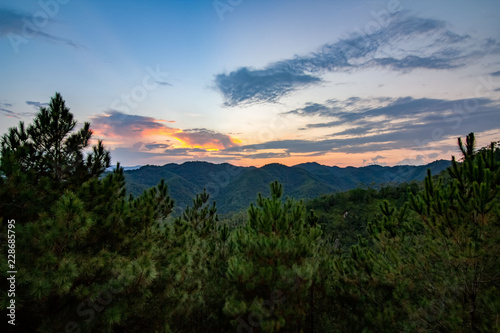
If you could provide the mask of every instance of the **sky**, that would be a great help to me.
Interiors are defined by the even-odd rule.
[[[341,166],[424,164],[458,155],[457,138],[474,131],[480,147],[500,139],[500,0],[389,0],[377,1],[301,0],[165,0],[161,1],[99,0],[5,0],[0,3],[0,134],[21,122],[30,123],[39,108],[46,106],[55,92],[60,92],[79,123],[90,122],[94,144],[100,139],[111,153],[112,162],[127,166],[205,161],[246,166],[260,166],[271,163],[290,165],[309,162]]]

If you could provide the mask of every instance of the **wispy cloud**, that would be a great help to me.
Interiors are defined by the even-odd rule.
[[[456,137],[472,131],[479,133],[492,130],[500,130],[500,106],[497,102],[487,98],[450,100],[438,99],[415,99],[411,97],[397,98],[389,98],[385,97],[370,99],[356,97],[343,101],[331,100],[324,104],[311,103],[303,107],[286,113],[301,116],[312,120],[315,115],[329,120],[323,123],[310,123],[304,128],[330,128],[335,129],[334,133],[320,137],[314,140],[277,140],[258,144],[244,145],[229,148],[223,151],[229,153],[233,152],[249,154],[259,154],[269,151],[293,154],[341,152],[348,153],[360,153],[392,150],[396,148],[403,149],[424,150],[429,148],[429,144]],[[444,152],[455,147],[443,146],[433,148]],[[348,105],[347,110],[338,106],[344,106]],[[383,156],[376,156],[377,161]]]
[[[173,148],[171,149],[167,149],[162,152],[162,156],[186,156],[184,157],[192,156],[191,153],[206,153],[206,149],[196,148]]]
[[[112,110],[106,113],[92,117],[92,127],[98,135],[108,137],[135,138],[159,134],[169,135],[181,130],[164,125],[167,121],[145,116],[126,114],[116,110]]]
[[[12,109],[13,105],[10,103],[0,103],[0,112],[4,114],[6,117],[10,117],[19,119],[22,117],[30,117],[34,114],[33,113],[27,112],[17,112],[13,110]]]
[[[0,107],[0,112],[4,113],[4,115],[8,117],[12,117],[19,118],[16,113],[11,110],[5,108],[1,106]]]
[[[155,81],[157,84],[167,86],[174,86],[170,83],[165,81]]]
[[[49,103],[45,103],[33,101],[26,101],[26,104],[34,107],[37,109],[39,109],[41,107],[45,107],[49,106]]]
[[[244,153],[240,153],[224,151],[223,153],[222,151],[223,156],[230,157],[231,157],[235,159],[242,159],[240,158],[249,159],[268,159],[283,158],[287,158],[291,156],[291,155],[288,151],[282,152],[258,152],[256,153],[247,151]]]
[[[286,112],[285,114],[294,114],[302,116],[317,116],[336,119],[322,123],[313,123],[306,125],[306,128],[313,128],[342,126],[349,128],[335,134],[339,135],[368,134],[372,132],[380,132],[387,128],[394,128],[412,126],[418,126],[419,124],[440,123],[444,125],[453,123],[455,125],[459,119],[474,118],[488,122],[486,115],[490,113],[495,114],[499,109],[498,105],[492,100],[487,98],[451,100],[422,98],[416,99],[409,97],[392,98],[384,97],[365,99],[356,97],[343,101],[334,101],[333,106],[324,105],[315,113],[307,107]],[[472,109],[473,105],[473,116],[471,111],[464,110],[464,108]]]
[[[182,132],[174,134],[176,138],[181,140],[191,146],[202,146],[207,148],[218,149],[222,149],[237,146],[238,140],[234,139],[228,135],[203,128],[199,128],[195,129],[187,129]]]
[[[242,67],[229,73],[220,73],[215,76],[215,86],[224,98],[224,105],[231,106],[261,102],[273,102],[299,88],[310,85],[323,83],[322,75],[327,72],[350,72],[363,69],[380,67],[399,72],[409,72],[416,69],[446,70],[465,66],[472,59],[489,54],[500,53],[500,45],[495,39],[480,40],[468,35],[461,35],[451,31],[446,22],[434,19],[420,18],[400,13],[392,17],[387,26],[369,35],[362,36],[354,34],[331,44],[325,44],[316,51],[307,55],[299,56],[272,63],[261,69]]]
[[[28,39],[35,37],[40,37],[50,42],[61,43],[76,48],[82,48],[82,46],[72,40],[47,33],[43,31],[31,22],[39,22],[31,14],[21,14],[18,12],[10,9],[0,8],[0,38],[6,37],[10,39],[17,39],[17,43],[24,43]],[[51,22],[55,22],[51,19],[47,17],[47,23],[43,24],[43,26]],[[31,26],[28,26],[26,22],[30,22]],[[36,27],[35,31],[32,27]]]
[[[318,83],[322,81],[319,77],[301,72],[295,72],[285,68],[280,68],[276,66],[272,66],[262,70],[257,70],[244,67],[232,72],[228,74],[218,74],[215,79],[217,88],[225,98],[225,106],[235,106],[241,104],[261,102],[273,102],[292,91],[300,87]]]
[[[160,149],[165,149],[171,146],[170,144],[160,143],[149,143],[151,144],[146,144],[144,145],[144,149],[148,151]]]

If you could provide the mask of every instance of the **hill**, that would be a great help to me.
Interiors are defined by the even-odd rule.
[[[176,212],[180,213],[186,206],[191,204],[192,199],[205,188],[217,203],[218,212],[222,214],[238,211],[247,208],[255,199],[258,193],[267,193],[270,182],[277,180],[284,185],[285,195],[298,199],[310,199],[325,194],[348,190],[358,187],[377,187],[383,184],[396,184],[413,181],[420,181],[424,179],[428,168],[435,175],[450,166],[450,161],[440,160],[427,165],[417,166],[400,166],[388,167],[373,165],[362,167],[350,167],[342,168],[335,166],[326,166],[314,162],[301,164],[290,167],[277,163],[269,164],[259,168],[253,167],[239,167],[227,163],[217,164],[206,162],[186,162],[182,164],[176,164],[172,163],[161,166],[146,165],[134,170],[124,170],[128,192],[136,196],[145,190],[157,184],[163,177],[169,186],[169,193],[176,203]]]

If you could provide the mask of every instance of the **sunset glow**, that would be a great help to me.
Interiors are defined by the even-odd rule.
[[[157,164],[198,160],[247,166],[280,163],[287,165],[310,162],[342,166],[423,164],[457,155],[456,139],[474,131],[481,146],[500,139],[500,1],[361,1],[357,2],[321,1],[236,1],[222,11],[210,1],[101,2],[93,1],[72,1],[58,7],[36,34],[26,36],[25,21],[32,21],[42,9],[37,2],[6,1],[0,9],[1,88],[0,111],[2,132],[22,121],[29,122],[40,107],[44,107],[54,93],[60,92],[80,123],[90,121],[95,140],[101,139],[111,152],[112,162],[124,165]]]

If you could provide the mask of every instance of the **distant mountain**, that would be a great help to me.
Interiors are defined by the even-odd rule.
[[[373,165],[358,168],[354,167],[350,167],[342,168],[334,166],[331,167],[318,164],[314,162],[301,164],[295,166],[292,168],[301,168],[317,176],[329,184],[333,185],[338,190],[345,191],[362,185],[375,186],[385,184],[409,182],[415,180],[419,181],[424,179],[427,173],[427,169],[431,169],[432,174],[437,174],[451,165],[451,161],[439,160],[426,165],[418,166],[412,166],[406,165],[389,167],[385,166]]]
[[[255,199],[259,191],[267,196],[269,189],[269,184],[276,179],[284,185],[285,195],[298,199],[309,199],[324,194],[351,189],[361,186],[379,186],[383,184],[398,183],[423,180],[429,168],[434,175],[450,166],[451,161],[439,160],[423,166],[402,166],[386,167],[375,165],[363,167],[350,167],[342,168],[334,166],[330,167],[316,163],[305,163],[290,167],[280,164],[269,164],[259,168],[253,167],[240,167],[225,163],[221,164],[216,164],[205,162],[188,162],[181,164],[172,163],[161,166],[146,165],[134,170],[125,170],[124,174],[126,179],[128,192],[134,195],[138,195],[147,189],[158,184],[163,177],[169,188],[169,193],[176,203],[176,214],[182,212],[186,206],[191,204],[193,198],[205,188],[217,203],[218,212],[223,214],[247,208]]]

